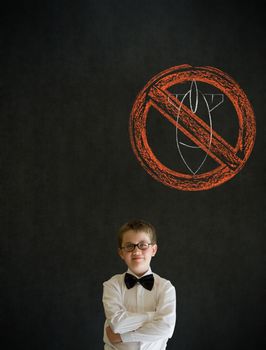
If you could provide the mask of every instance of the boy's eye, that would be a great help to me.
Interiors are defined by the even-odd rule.
[[[149,244],[145,242],[140,242],[138,245],[139,249],[143,249],[141,250],[146,249],[149,247]]]
[[[124,248],[125,248],[126,251],[130,251],[134,250],[135,246],[134,244],[129,243],[127,244],[126,244]]]

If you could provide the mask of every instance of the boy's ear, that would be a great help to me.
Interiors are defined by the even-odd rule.
[[[124,260],[123,254],[123,250],[120,248],[119,247],[117,251],[118,253],[118,255],[122,258],[120,259]]]
[[[152,256],[154,257],[156,255],[158,248],[157,244],[154,244],[152,247]]]

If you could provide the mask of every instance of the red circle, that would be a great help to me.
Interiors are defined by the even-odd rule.
[[[138,95],[131,111],[129,128],[131,145],[137,158],[145,170],[155,179],[166,185],[179,190],[192,191],[206,190],[222,184],[230,179],[240,172],[250,155],[254,145],[256,132],[256,125],[253,110],[247,97],[240,87],[230,76],[216,68],[212,67],[193,67],[189,65],[182,65],[173,67],[162,72],[157,75],[150,80]],[[153,102],[151,98],[154,89],[164,94],[168,93],[167,89],[172,86],[193,80],[203,82],[214,86],[225,94],[229,99],[233,105],[236,111],[239,123],[239,130],[237,142],[235,146],[227,145],[229,152],[226,156],[229,160],[232,158],[235,163],[233,168],[221,162],[219,166],[213,170],[202,174],[193,175],[180,173],[170,169],[164,165],[157,159],[149,145],[146,132],[146,121],[149,110]],[[221,144],[217,135],[217,150],[223,156],[223,151],[218,149],[227,141],[221,140]],[[237,155],[238,151],[242,154],[240,159]],[[202,123],[198,120],[199,125]]]

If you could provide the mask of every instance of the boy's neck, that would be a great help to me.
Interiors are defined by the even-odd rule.
[[[138,278],[140,278],[147,274],[148,274],[152,273],[151,268],[150,266],[149,268],[146,272],[140,273],[138,273],[138,274],[134,272],[128,268],[128,271],[127,272],[132,274],[136,276]]]

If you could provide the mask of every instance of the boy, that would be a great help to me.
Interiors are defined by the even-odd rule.
[[[115,275],[103,284],[103,302],[106,318],[104,329],[104,336],[105,350],[117,349],[118,350],[162,350],[166,349],[167,341],[172,335],[174,330],[176,318],[176,296],[174,286],[167,280],[152,272],[150,266],[150,262],[157,252],[157,246],[156,233],[154,228],[151,224],[141,220],[133,220],[123,225],[118,232],[118,253],[127,265],[128,269],[126,273]]]

